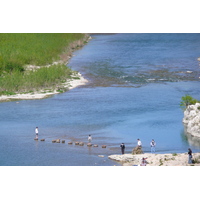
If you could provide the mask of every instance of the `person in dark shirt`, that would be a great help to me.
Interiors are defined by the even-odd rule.
[[[122,154],[124,154],[125,146],[123,142],[121,145],[120,144]]]

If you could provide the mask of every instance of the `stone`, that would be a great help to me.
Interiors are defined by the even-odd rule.
[[[98,145],[96,144],[94,144],[93,147],[98,147]]]
[[[102,145],[102,148],[106,148],[106,145]]]
[[[75,142],[75,145],[79,145],[79,142]]]
[[[65,143],[65,140],[62,140],[62,143]]]
[[[60,139],[56,139],[56,143],[60,143]]]
[[[84,146],[84,143],[82,142],[79,143],[80,146]]]
[[[72,142],[68,142],[68,144],[72,145],[74,143]]]
[[[45,139],[41,139],[40,141],[45,141]]]
[[[34,138],[34,140],[38,141],[38,138]]]
[[[87,146],[90,147],[93,145],[90,143],[88,143]]]
[[[140,146],[136,146],[132,151],[133,156],[135,154],[143,154],[142,147]]]
[[[52,143],[56,143],[56,140],[52,140]]]

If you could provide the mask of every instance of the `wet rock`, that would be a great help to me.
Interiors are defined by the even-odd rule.
[[[40,141],[45,141],[45,139],[41,139]]]
[[[102,148],[106,148],[106,145],[102,145]]]
[[[96,144],[94,144],[93,147],[98,147],[98,145]]]
[[[62,140],[62,143],[65,143],[65,140]]]
[[[74,143],[72,142],[68,142],[68,144],[72,145]]]
[[[90,143],[88,143],[87,146],[90,147],[93,145]]]
[[[38,138],[34,138],[34,140],[38,141]]]
[[[60,143],[60,139],[56,139],[56,143]]]
[[[52,143],[56,143],[56,140],[52,140]]]
[[[79,143],[80,146],[84,146],[84,143],[82,142]]]
[[[75,142],[75,145],[79,145],[79,142]]]

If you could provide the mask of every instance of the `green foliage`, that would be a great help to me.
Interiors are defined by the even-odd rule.
[[[39,65],[44,65],[53,63],[54,60],[59,60],[59,56],[66,48],[68,46],[73,42],[84,38],[84,34],[66,33],[0,33],[0,75],[4,71],[12,71],[16,69],[22,71],[23,71],[23,66],[28,64]]]
[[[72,74],[72,70],[68,68],[64,65],[56,65],[48,67],[42,67],[35,71],[25,71],[25,66],[30,64],[35,65],[43,66],[51,64],[55,61],[60,60],[60,56],[63,52],[67,53],[72,46],[76,42],[81,40],[85,40],[85,34],[77,33],[0,33],[0,95],[8,95],[16,93],[25,93],[31,91],[36,91],[47,88],[54,89],[59,85],[65,82],[67,78],[70,78]],[[58,91],[64,91],[63,88]]]
[[[186,95],[181,98],[182,100],[180,104],[181,107],[184,111],[189,105],[193,105],[200,102],[200,101],[199,101],[195,99],[189,95]]]
[[[26,73],[23,73],[19,71],[13,71],[12,73],[8,73],[4,75],[4,76],[0,78],[0,83],[1,87],[0,90],[0,94],[12,93],[16,92],[21,93],[25,93],[31,91],[33,91],[33,88],[37,91],[47,88],[54,88],[54,89],[60,85],[64,82],[71,77],[73,71],[64,65],[53,65],[49,67],[43,67],[41,68],[36,71],[30,71]]]

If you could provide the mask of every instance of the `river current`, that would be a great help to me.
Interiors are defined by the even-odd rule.
[[[55,95],[49,98],[40,100],[25,100],[0,103],[0,121],[1,125],[0,138],[0,165],[13,166],[107,166],[120,164],[108,159],[108,155],[115,154],[120,154],[120,145],[123,141],[126,146],[125,153],[129,153],[136,145],[138,137],[142,142],[144,152],[150,152],[150,143],[153,138],[157,144],[156,149],[157,153],[174,153],[187,152],[188,147],[197,152],[200,148],[200,143],[187,135],[184,131],[183,120],[183,112],[180,107],[181,96],[188,94],[200,100],[200,71],[198,57],[200,57],[200,34],[99,34],[92,36],[92,40],[80,50],[76,51],[68,64],[73,70],[77,70],[90,82],[86,85],[76,88],[65,93]],[[72,145],[68,145],[68,141],[81,141],[87,143],[87,138],[89,134],[93,137],[92,143],[100,146],[92,147]],[[34,130],[37,125],[39,129],[39,138],[45,138],[45,142],[34,140],[35,135]],[[59,138],[67,143],[52,143],[52,140]],[[104,150],[100,145],[108,145]]]

